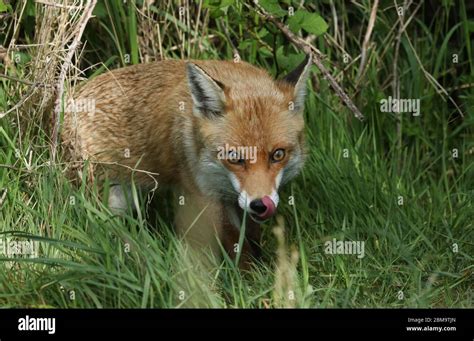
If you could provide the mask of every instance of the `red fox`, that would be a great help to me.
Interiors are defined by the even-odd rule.
[[[239,258],[241,267],[247,268],[259,251],[260,233],[259,224],[273,216],[279,203],[278,189],[301,171],[305,157],[303,110],[311,61],[309,55],[301,65],[281,80],[275,80],[265,71],[247,63],[226,61],[170,60],[121,68],[94,78],[78,89],[73,99],[74,109],[65,111],[62,136],[64,144],[69,147],[75,157],[103,165],[103,177],[107,176],[111,184],[108,201],[111,210],[117,212],[126,208],[132,170],[137,170],[133,176],[135,183],[147,189],[156,185],[152,174],[161,185],[172,185],[182,196],[185,205],[177,205],[175,223],[178,234],[195,248],[210,248],[217,256],[223,247],[233,259],[238,251],[239,236],[244,218],[247,223],[245,240]]]

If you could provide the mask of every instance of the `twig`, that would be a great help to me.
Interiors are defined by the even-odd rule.
[[[0,168],[5,168],[17,171],[21,170],[20,169],[14,166],[5,164],[0,164]]]
[[[100,165],[117,166],[125,168],[133,172],[136,172],[145,174],[153,178],[154,178],[155,174],[157,176],[161,175],[159,173],[148,171],[122,164],[118,162],[114,162],[98,161],[88,160],[89,163],[94,164]],[[70,163],[85,163],[82,161],[74,161]]]
[[[16,110],[22,106],[33,94],[36,89],[35,87],[30,87],[27,94],[11,108],[8,110],[4,112],[0,112],[0,119],[1,119],[10,113]]]
[[[466,83],[468,84],[464,84],[457,86],[446,88],[446,91],[454,91],[458,90],[463,89],[474,87],[474,83]]]
[[[198,37],[198,30],[200,25],[201,19],[201,14],[203,6],[203,2],[204,1],[200,0],[198,6],[197,14],[194,25],[195,27],[195,29],[193,35],[194,38]],[[193,52],[194,50],[194,49],[197,45],[199,48],[199,44],[201,42],[198,42],[198,44],[194,45],[193,46]]]
[[[358,74],[356,78],[356,84],[359,84],[362,77],[364,73],[367,60],[367,53],[371,36],[373,29],[375,23],[379,0],[375,0],[372,8],[367,28],[362,47],[361,58],[360,65],[358,70]]]
[[[175,45],[169,48],[169,51],[174,51],[182,48],[181,44],[179,45]],[[206,36],[206,38],[210,40],[208,41],[211,41],[219,37],[216,35],[211,34]],[[191,44],[199,41],[200,37],[196,37],[189,40],[190,45]]]
[[[415,8],[412,14],[409,18],[404,24],[403,17],[399,18],[400,24],[399,32],[396,38],[396,54],[395,52],[393,71],[394,74],[392,82],[392,86],[394,89],[398,80],[397,73],[397,62],[399,46],[402,34],[404,34],[411,49],[423,73],[431,85],[434,87],[438,94],[442,94],[446,96],[449,101],[454,105],[460,116],[464,118],[464,115],[461,109],[456,102],[449,94],[445,88],[425,69],[417,53],[411,42],[410,38],[407,34],[406,29],[408,25],[414,17],[416,13],[424,2],[420,2]],[[405,0],[403,9],[403,13],[405,13],[406,9],[411,5],[412,1],[407,4],[407,0]],[[397,129],[398,131],[400,122],[397,122]],[[393,98],[398,98],[398,94],[396,97],[394,94]],[[396,2],[395,0],[395,5],[398,6]]]
[[[398,63],[399,49],[401,41],[401,37],[404,29],[405,28],[403,20],[405,14],[408,9],[409,5],[408,1],[404,0],[402,10],[402,14],[398,13],[399,7],[395,0],[395,10],[397,11],[399,18],[398,25],[399,23],[399,28],[397,34],[395,38],[395,45],[393,62],[392,81],[392,97],[398,99],[400,96],[400,91],[399,87],[400,85],[398,75]],[[400,111],[397,115],[396,127],[397,135],[397,140],[398,152],[400,153],[402,145],[402,117]],[[399,159],[398,174],[400,174],[401,164],[400,157]]]
[[[52,87],[54,86],[49,84],[38,82],[32,82],[16,78],[11,76],[0,74],[0,78],[4,78],[10,80],[22,83],[27,85],[39,87]]]
[[[72,59],[79,44],[83,33],[88,21],[92,17],[92,13],[97,1],[98,0],[88,0],[88,1],[84,8],[84,12],[79,21],[77,33],[69,47],[65,60],[61,66],[61,70],[56,87],[57,91],[57,96],[53,116],[54,127],[53,127],[51,152],[53,163],[56,155],[56,149],[60,124],[60,116],[62,100],[64,92],[64,84],[67,73],[72,63]]]
[[[59,4],[54,2],[50,2],[43,0],[35,0],[35,2],[41,4],[58,8],[65,9],[70,9],[68,10],[76,9],[80,9],[80,6],[75,6]]]
[[[33,94],[36,89],[35,87],[31,87],[28,91],[26,96],[22,97],[21,100],[16,103],[13,107],[8,110],[4,112],[0,112],[0,119],[4,117],[11,112],[15,111],[16,110],[22,106]],[[20,26],[21,20],[16,20],[16,24],[15,24],[13,32],[12,37],[16,37],[19,36],[17,34],[20,29]],[[5,53],[6,56],[8,56],[10,51],[15,44],[15,40],[16,39],[12,38],[9,45],[5,52],[2,47],[2,53]],[[27,2],[24,2],[19,14],[20,19],[22,17],[26,7]]]
[[[453,104],[460,115],[460,116],[464,118],[465,116],[463,112],[459,106],[456,102],[449,94],[445,88],[425,69],[412,43],[409,37],[405,31],[404,33],[405,35],[408,43],[413,52],[414,55],[423,73],[433,87],[434,87],[438,94],[442,94],[446,96],[449,101]]]
[[[347,94],[346,94],[323,64],[320,58],[320,55],[316,49],[301,38],[297,36],[286,26],[270,14],[269,14],[254,0],[254,4],[258,9],[257,13],[274,24],[287,38],[291,42],[298,48],[311,55],[313,63],[318,67],[321,72],[328,81],[335,92],[353,113],[355,117],[362,121],[365,118],[358,108],[354,104]]]
[[[95,165],[117,166],[125,168],[129,170],[133,173],[141,173],[151,178],[151,179],[154,183],[154,187],[152,191],[156,190],[158,187],[158,181],[155,176],[159,176],[161,174],[154,172],[148,171],[140,169],[116,162],[96,161],[92,160],[88,160],[89,163]],[[75,164],[84,165],[85,161],[81,161],[77,160],[79,161],[73,161],[65,164]]]
[[[226,24],[225,25],[224,20],[221,20],[220,22],[224,30],[224,33],[228,41],[232,48],[233,52],[233,57],[238,59],[239,60],[241,59],[240,56],[239,52],[237,48],[233,42],[230,35],[229,31]]]
[[[0,198],[0,208],[2,208],[4,202],[8,191],[8,188],[5,188],[3,191],[3,192]]]

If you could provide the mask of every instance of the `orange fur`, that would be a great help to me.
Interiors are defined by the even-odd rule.
[[[260,197],[269,194],[275,186],[277,176],[287,164],[296,150],[304,155],[303,130],[304,123],[302,114],[290,112],[289,105],[294,98],[294,86],[272,79],[267,72],[244,62],[235,63],[227,61],[192,61],[223,87],[225,96],[224,114],[215,118],[199,117],[193,113],[193,102],[187,80],[186,61],[169,60],[159,62],[132,66],[112,71],[92,79],[79,89],[74,97],[75,101],[94,101],[96,112],[65,113],[62,136],[64,144],[71,148],[74,159],[87,159],[108,164],[98,175],[125,180],[130,179],[130,169],[109,164],[116,163],[153,173],[159,173],[157,179],[160,184],[176,185],[185,196],[186,204],[178,209],[176,221],[178,230],[189,241],[201,247],[209,246],[218,254],[220,239],[229,252],[238,239],[238,228],[230,223],[226,211],[227,204],[206,194],[196,181],[200,171],[192,154],[198,157],[203,150],[214,150],[218,145],[253,146],[257,148],[257,162],[242,167],[222,161],[223,166],[234,175],[241,187],[252,197]],[[284,148],[287,152],[286,158],[278,163],[269,163],[269,154],[277,148]],[[145,187],[153,186],[154,182],[148,175],[137,171],[134,178],[136,182]],[[252,227],[252,236],[259,236],[258,227]],[[249,253],[250,245],[244,248]],[[127,159],[126,150],[130,153]]]

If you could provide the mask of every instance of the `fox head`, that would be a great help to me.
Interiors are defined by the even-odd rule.
[[[275,214],[279,201],[278,191],[281,186],[299,173],[305,160],[303,108],[306,94],[306,86],[312,59],[308,56],[305,61],[283,79],[275,81],[264,71],[245,63],[229,63],[219,67],[209,63],[186,63],[187,80],[193,104],[193,133],[197,142],[193,149],[194,177],[200,190],[207,195],[212,195],[229,204],[237,204],[257,222],[262,222]]]

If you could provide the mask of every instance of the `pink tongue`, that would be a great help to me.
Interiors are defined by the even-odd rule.
[[[275,214],[276,209],[275,205],[271,198],[268,196],[264,196],[262,199],[263,204],[266,206],[266,211],[259,215],[260,218],[265,219],[269,218],[270,217]]]

